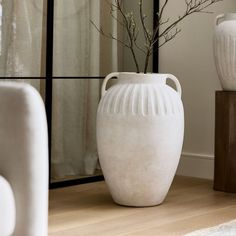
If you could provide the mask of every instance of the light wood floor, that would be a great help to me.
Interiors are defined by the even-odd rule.
[[[51,190],[50,195],[49,226],[49,235],[52,236],[145,236],[160,236],[171,235],[175,236],[184,234],[200,228],[213,226],[236,218],[236,194],[230,194],[213,191],[211,181],[184,177],[176,177],[169,193],[164,203],[160,206],[145,208],[135,208],[119,206],[113,203],[106,186],[104,182],[100,182],[61,189]]]

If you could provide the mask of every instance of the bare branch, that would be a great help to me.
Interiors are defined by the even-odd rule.
[[[132,30],[133,23],[135,23],[133,17],[131,13],[130,14],[130,18],[128,14],[127,17],[124,11],[123,12],[122,3],[121,5],[122,0],[115,0],[116,4],[116,7],[118,11],[121,15],[123,19],[125,26],[126,32],[127,32],[130,45],[130,47],[129,47],[135,63],[136,68],[138,73],[140,72],[139,66],[136,55],[134,48],[135,43],[134,42],[134,30]]]
[[[169,2],[169,0],[164,0],[164,2],[160,9],[159,13],[157,13],[157,20],[155,25],[153,31],[149,30],[146,24],[146,20],[147,16],[143,12],[143,0],[139,0],[139,17],[141,22],[142,30],[144,35],[145,43],[143,47],[139,46],[137,42],[140,34],[136,21],[134,14],[131,12],[127,13],[123,5],[123,0],[112,0],[112,2],[108,2],[108,0],[105,0],[110,7],[110,15],[112,19],[114,19],[125,32],[125,38],[120,39],[110,33],[106,33],[103,29],[98,27],[91,21],[92,25],[97,29],[100,34],[106,37],[116,41],[121,44],[125,47],[129,49],[133,57],[137,72],[140,72],[140,67],[137,60],[135,48],[136,48],[145,54],[144,74],[147,72],[148,64],[150,60],[150,56],[154,53],[153,52],[154,45],[159,44],[158,49],[176,37],[181,31],[178,27],[179,23],[193,14],[198,13],[213,13],[206,10],[209,6],[224,0],[184,0],[185,4],[185,8],[182,14],[171,22],[170,18],[164,16]]]
[[[143,2],[144,1],[140,0],[139,4],[140,8],[139,6],[140,16],[141,22],[144,34],[144,35],[146,42],[146,43],[150,43],[151,39],[150,35],[147,28],[145,24],[145,20],[146,16],[147,15],[143,14]]]
[[[91,20],[90,21],[91,23],[99,33],[103,36],[107,38],[112,39],[118,42],[124,46],[125,47],[130,48],[130,45],[129,45],[115,37],[110,33],[105,33],[103,29],[102,28],[98,28],[95,23]]]
[[[189,2],[186,0],[185,0],[186,4],[186,9],[185,13],[176,20],[174,22],[164,29],[162,33],[157,36],[160,38],[167,34],[174,28],[184,19],[194,13],[202,13],[204,9],[205,9],[211,5],[215,3],[224,0],[199,0],[201,1],[194,0],[190,0]]]
[[[164,12],[167,5],[169,1],[170,0],[165,0],[165,1],[162,7],[161,8],[159,13],[157,13],[158,17],[157,19],[156,26],[153,33],[153,39],[155,39],[155,38],[158,33],[160,26],[168,22],[169,20],[169,19],[162,21],[163,15]]]
[[[161,18],[162,20],[163,13],[169,1],[170,0],[165,0],[165,1],[162,7],[161,8],[158,19],[159,23]]]
[[[174,33],[166,34],[164,37],[164,42],[163,42],[157,46],[160,48],[161,47],[171,40],[176,37],[176,35],[180,33],[181,31],[181,29],[176,28],[176,29]]]

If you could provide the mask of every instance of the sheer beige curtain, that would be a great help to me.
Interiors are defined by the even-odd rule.
[[[98,25],[102,24],[105,30],[117,35],[117,23],[109,17],[109,6],[106,0],[57,0],[55,3],[55,9],[54,50],[54,76],[80,76],[81,79],[61,79],[53,81],[53,94],[52,161],[52,176],[54,180],[62,178],[70,178],[95,174],[98,167],[98,159],[96,143],[96,112],[100,95],[100,88],[101,80],[97,79],[83,79],[86,76],[102,76],[112,71],[118,71],[118,65],[117,55],[118,51],[118,45],[110,40],[102,37],[100,35],[90,21],[91,20]]]
[[[99,81],[94,79],[90,80],[86,79],[58,79],[53,82],[53,101],[52,144],[52,175],[53,179],[64,178],[71,176],[78,176],[91,175],[95,174],[98,159],[96,145],[96,112],[99,99]]]
[[[0,76],[16,77],[29,76],[40,76],[43,74],[42,65],[44,60],[45,40],[43,40],[45,29],[45,4],[46,0],[1,0],[2,12],[1,42],[0,69]]]
[[[90,23],[90,19],[94,19],[99,25],[100,21],[100,16],[99,12],[100,6],[100,1],[94,0],[55,0],[54,27],[55,27],[54,34],[54,76],[86,76],[99,75],[99,62],[98,58],[100,53],[99,42],[99,36],[92,25]]]
[[[117,22],[110,17],[110,5],[108,4],[115,0],[55,0],[54,21],[54,76],[101,76],[105,75],[111,71],[118,71],[118,63],[117,59],[118,47],[117,42],[101,36],[96,29],[91,23],[92,20],[99,28],[101,24],[103,28],[108,34],[111,33],[116,37],[118,33],[117,26]]]
[[[95,79],[85,79],[86,76],[104,76],[110,72],[118,70],[118,62],[117,58],[118,48],[117,43],[105,38],[101,37],[95,28],[90,22],[90,20],[94,21],[98,26],[102,24],[107,32],[117,34],[117,23],[109,15],[109,6],[106,0],[56,0],[54,8],[54,62],[53,66],[54,70],[54,76],[79,76],[83,79],[59,79],[53,81],[53,95],[52,146],[52,177],[56,180],[63,178],[68,178],[75,176],[94,175],[98,166],[98,160],[96,144],[96,112],[100,94],[100,88],[101,80]],[[35,77],[44,75],[45,57],[45,44],[46,0],[4,0],[0,1],[2,8],[2,33],[1,42],[2,48],[0,56],[0,76],[15,77]],[[42,80],[26,80],[22,78],[21,80],[31,83],[39,90],[42,86]]]

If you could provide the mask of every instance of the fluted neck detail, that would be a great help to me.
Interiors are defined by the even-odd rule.
[[[172,115],[181,114],[183,111],[182,102],[177,92],[170,87],[162,83],[131,83],[125,84],[121,83],[115,85],[110,88],[102,99],[99,105],[98,112],[105,114],[116,114],[128,116],[138,116],[142,117],[147,116],[157,116]]]

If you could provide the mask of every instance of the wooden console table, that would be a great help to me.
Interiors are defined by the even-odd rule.
[[[221,191],[236,193],[236,92],[226,91],[216,91],[215,104],[215,154],[214,185],[214,189]]]

